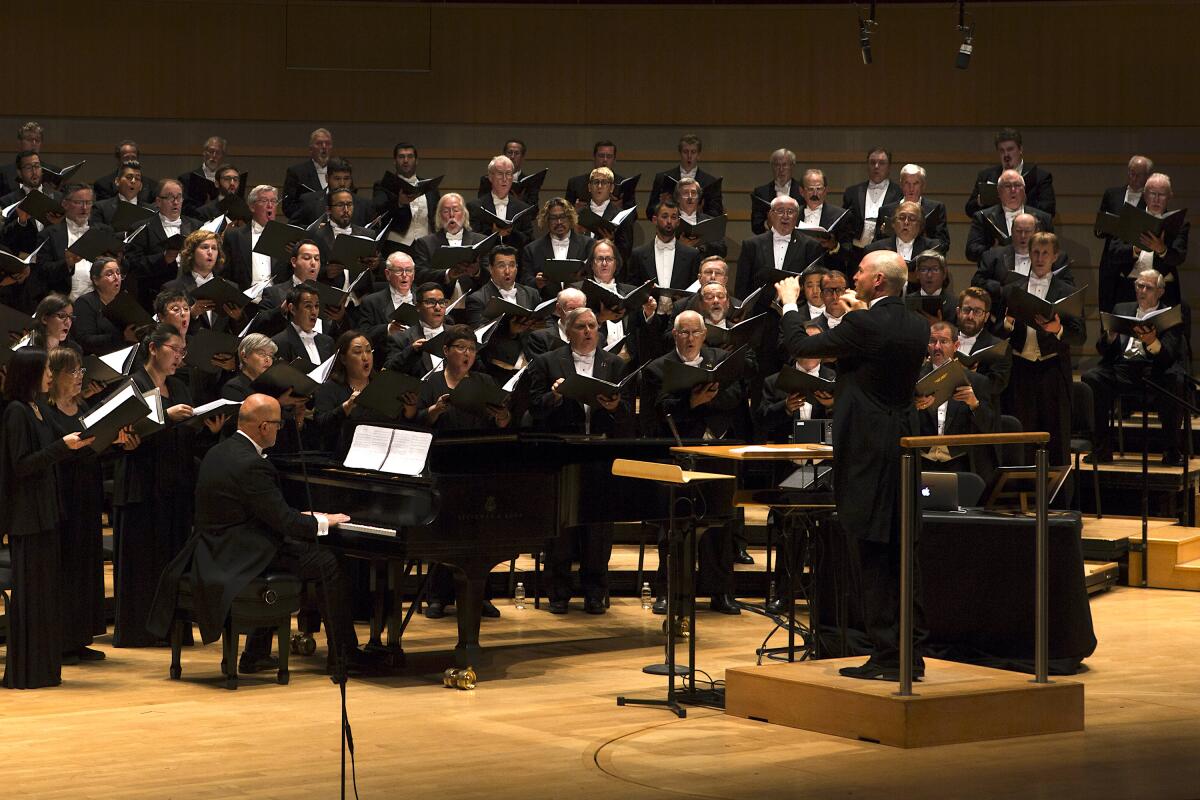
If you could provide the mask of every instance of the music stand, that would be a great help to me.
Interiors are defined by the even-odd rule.
[[[617,696],[617,706],[636,705],[665,707],[681,718],[686,718],[686,711],[676,699],[675,676],[691,676],[691,690],[694,691],[695,633],[695,600],[691,605],[691,631],[688,665],[682,668],[676,664],[676,643],[677,613],[675,595],[680,585],[685,562],[682,553],[687,552],[694,559],[694,512],[689,512],[682,540],[677,529],[676,503],[679,499],[677,490],[697,482],[734,479],[735,475],[685,470],[677,465],[617,458],[613,463],[612,475],[651,481],[667,488],[669,493],[668,519],[667,596],[665,663],[652,665],[643,670],[651,674],[666,674],[669,680],[666,699],[642,699]]]

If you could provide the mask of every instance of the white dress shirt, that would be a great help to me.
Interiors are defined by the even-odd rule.
[[[389,285],[389,294],[393,309],[399,308],[401,304],[407,303],[411,305],[415,305],[415,300],[411,290],[406,294],[401,294]]]
[[[774,267],[777,269],[782,269],[787,249],[790,245],[792,240],[790,235],[782,236],[776,231],[772,230],[772,239],[774,259]]]
[[[318,365],[322,363],[316,344],[315,338],[317,334],[315,329],[311,332],[306,332],[299,328],[295,323],[290,323],[299,337],[311,363]]]
[[[654,240],[653,248],[658,286],[663,287],[670,287],[672,278],[676,248],[676,243],[674,239],[664,243],[657,235]]]
[[[327,174],[328,170],[327,166],[322,166],[313,161],[313,165],[316,172],[321,189],[326,189],[328,186]]]
[[[552,247],[553,257],[557,260],[567,259],[569,250],[570,240],[569,235],[560,239],[550,236],[550,242]]]
[[[444,325],[434,329],[427,328],[420,322],[423,334],[421,338],[428,340],[440,334],[444,329]],[[429,353],[433,369],[437,369],[443,363],[443,358]]]
[[[1125,203],[1136,206],[1140,202],[1143,192],[1139,191],[1135,192],[1127,187],[1124,198]]]
[[[91,261],[83,259],[76,262],[71,278],[70,295],[72,300],[87,292],[92,290],[90,275]],[[64,220],[67,233],[67,244],[68,248],[86,233],[89,227],[87,222],[80,226],[76,226],[69,218]]]
[[[915,240],[906,243],[897,237],[896,240],[896,252],[906,261],[911,261],[913,257],[913,251]]]
[[[578,353],[572,349],[571,353],[573,364],[576,374],[592,378],[595,359],[595,352],[588,354],[582,354]],[[585,415],[585,434],[591,434],[590,426],[592,414],[592,409],[591,404],[583,404]]]
[[[504,220],[508,220],[507,210],[509,202],[508,197],[502,198],[497,197],[493,192],[491,198],[494,204],[496,216]]]
[[[265,227],[257,222],[252,220],[251,228],[252,274],[250,283],[257,283],[272,277],[272,261],[270,256],[253,251]]]
[[[823,212],[823,204],[814,209],[808,207],[807,205],[803,206],[804,224],[811,227],[816,227],[820,226],[821,217]]]
[[[1022,254],[1014,253],[1014,272],[1026,276],[1030,274],[1031,264],[1031,259],[1028,253]]]
[[[783,196],[790,196],[791,192],[792,181],[790,179],[786,184],[782,185],[773,182],[773,187],[776,197]]]
[[[1025,213],[1024,207],[1022,206],[1014,210],[1004,209],[1004,215],[1005,219],[1006,231],[1011,234],[1013,221],[1017,215]]]
[[[823,315],[825,319],[827,327],[831,330],[840,325],[843,320],[844,315],[840,317],[832,317],[826,311]]]
[[[972,354],[978,337],[978,333],[974,336],[967,336],[960,333],[957,348],[958,351],[968,355]]]
[[[1037,339],[1037,334],[1041,329],[1027,325],[1028,329],[1024,346],[1019,355],[1029,361],[1042,361],[1042,354]],[[1041,279],[1030,273],[1026,290],[1033,295],[1044,300],[1047,294],[1051,278],[1047,276]]]
[[[865,199],[863,228],[859,238],[855,243],[858,247],[863,247],[870,242],[873,237],[876,228],[879,211],[891,182],[886,179],[878,183],[868,183]]]
[[[329,523],[328,518],[325,514],[313,512],[312,515],[317,521],[317,536],[324,536],[328,534],[329,528]],[[266,458],[263,448],[242,430],[238,430],[236,433],[246,438],[254,447],[256,452],[260,458]]]
[[[698,171],[698,166],[693,168],[690,170],[683,170],[681,166],[680,171],[680,176],[679,180],[682,180],[686,178],[696,179]]]

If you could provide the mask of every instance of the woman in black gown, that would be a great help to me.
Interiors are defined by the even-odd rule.
[[[508,427],[512,417],[508,408],[504,406],[488,407],[486,416],[473,414],[455,407],[449,403],[449,393],[464,379],[469,375],[494,384],[492,377],[482,372],[471,372],[476,360],[477,342],[473,332],[465,324],[446,327],[443,369],[434,373],[423,381],[419,398],[421,410],[417,420],[438,433],[457,431],[484,431]]]
[[[58,476],[68,501],[64,503],[61,537],[60,591],[62,615],[63,663],[101,660],[106,656],[103,652],[89,647],[94,637],[105,633],[102,524],[103,504],[103,478],[100,456],[90,448],[83,448],[58,464]],[[48,361],[51,374],[50,387],[39,405],[44,418],[60,436],[81,431],[89,406],[83,395],[83,371],[79,354],[68,346],[50,352]],[[138,447],[138,436],[126,430],[119,441],[126,451]]]
[[[144,342],[145,363],[131,374],[134,382],[143,393],[157,388],[161,395],[166,427],[146,437],[137,449],[122,454],[115,469],[113,502],[116,518],[114,527],[116,620],[113,637],[113,647],[153,646],[158,641],[144,629],[160,575],[191,533],[194,502],[197,428],[188,423],[193,414],[188,386],[174,374],[187,354],[184,340],[177,328],[166,323],[157,325]],[[225,421],[221,416],[203,422],[214,434]]]
[[[129,326],[125,331],[119,331],[103,314],[103,308],[120,293],[123,280],[120,265],[114,258],[101,256],[92,263],[90,274],[94,290],[80,295],[74,302],[75,319],[72,329],[72,337],[81,347],[85,354],[105,355],[138,342],[133,326]]]
[[[319,386],[314,399],[314,419],[319,436],[321,450],[338,453],[346,445],[345,436],[348,423],[375,421],[396,422],[400,420],[388,420],[378,413],[357,404],[358,395],[369,385],[373,372],[373,349],[369,339],[357,330],[348,330],[338,338],[335,360],[328,380]],[[411,392],[403,395],[403,419],[411,420],[416,417],[418,400],[416,393]]]
[[[238,357],[241,367],[240,371],[223,385],[220,396],[225,400],[242,401],[254,393],[252,383],[273,365],[279,347],[270,338],[260,333],[250,333],[239,342]],[[272,449],[272,453],[293,453],[299,450],[297,431],[297,423],[302,427],[306,399],[293,399],[286,394],[279,398],[285,423],[279,431],[276,444]],[[233,413],[222,431],[223,439],[237,431],[237,414]]]
[[[27,346],[15,352],[8,364],[4,384],[5,405],[0,434],[0,485],[4,502],[0,503],[0,530],[9,536],[13,581],[12,600],[7,619],[6,657],[3,684],[6,688],[36,688],[61,684],[61,628],[59,565],[62,502],[56,464],[92,442],[75,432],[58,438],[36,404],[36,396],[49,387],[50,379],[46,350]]]

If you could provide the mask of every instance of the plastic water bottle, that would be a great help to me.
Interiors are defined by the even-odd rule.
[[[514,605],[517,610],[525,610],[526,594],[523,582],[518,582],[516,585],[514,595]]]
[[[641,600],[641,606],[643,610],[647,610],[651,609],[653,601],[651,588],[648,582],[642,585],[640,594]]]

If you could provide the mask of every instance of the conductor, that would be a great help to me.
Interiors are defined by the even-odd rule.
[[[845,532],[850,562],[861,595],[865,628],[873,650],[865,665],[841,668],[841,675],[862,679],[899,680],[899,532],[900,438],[920,431],[913,394],[930,335],[928,322],[907,309],[900,298],[908,274],[904,259],[895,252],[879,250],[865,255],[854,278],[855,288],[836,300],[847,308],[837,328],[808,337],[796,302],[804,295],[796,277],[775,284],[784,313],[781,322],[782,339],[790,358],[835,357],[838,363],[833,422],[836,455],[834,473],[834,495],[841,527]],[[914,660],[914,678],[923,676],[923,661],[918,654]],[[916,628],[921,629],[920,605],[915,607]]]
[[[352,667],[365,661],[357,646],[346,582],[338,557],[317,544],[331,526],[349,521],[349,516],[334,513],[300,512],[288,506],[281,493],[275,469],[262,452],[274,445],[282,421],[278,400],[258,393],[245,398],[239,412],[237,432],[209,450],[201,465],[196,490],[195,530],[183,549],[162,574],[147,629],[165,637],[171,623],[181,577],[190,571],[194,597],[194,617],[206,644],[218,639],[235,596],[268,567],[278,568],[319,583],[321,610],[326,622],[330,667],[340,653]]]

